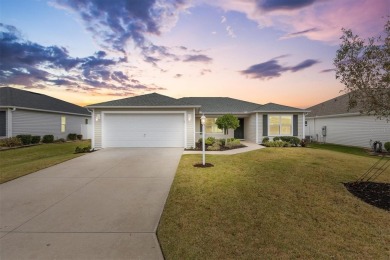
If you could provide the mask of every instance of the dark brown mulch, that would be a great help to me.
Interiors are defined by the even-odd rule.
[[[214,165],[210,163],[205,163],[205,165],[202,164],[202,163],[198,163],[193,165],[195,167],[203,168],[214,167]]]
[[[389,211],[390,211],[390,183],[365,182],[352,182],[348,183],[344,183],[344,185],[348,191],[365,202],[376,207]]]

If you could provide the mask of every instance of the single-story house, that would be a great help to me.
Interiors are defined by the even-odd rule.
[[[262,105],[231,98],[219,97],[191,97],[177,99],[159,94],[153,93],[144,95],[105,102],[86,106],[92,110],[93,132],[92,145],[95,149],[110,147],[178,147],[189,148],[194,147],[201,133],[200,117],[204,114],[206,118],[206,135],[224,139],[223,133],[215,124],[216,117],[226,114],[232,114],[238,117],[241,126],[235,130],[229,130],[229,136],[261,144],[263,137],[288,136],[296,136],[300,138],[304,138],[304,123],[306,110],[270,103]]]
[[[85,139],[92,137],[91,113],[85,108],[45,95],[19,89],[8,87],[0,87],[0,137],[4,138],[23,134],[40,135],[38,136],[49,135],[54,135],[55,139],[64,138],[70,133],[82,134]]]
[[[358,107],[348,110],[349,99],[348,94],[345,94],[308,108],[306,109],[311,111],[306,117],[305,128],[305,134],[315,141],[331,143],[352,146],[365,147],[369,148],[374,141],[381,141],[382,143],[390,141],[390,123],[385,119],[379,119],[375,116],[371,115],[365,115],[360,113],[360,108]]]

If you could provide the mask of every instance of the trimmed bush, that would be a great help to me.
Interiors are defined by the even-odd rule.
[[[262,140],[262,144],[263,144],[269,141],[269,137],[264,137]]]
[[[264,143],[263,145],[267,147],[288,147],[289,143],[284,141],[280,141],[280,140],[278,141],[272,141]]]
[[[75,141],[77,138],[77,134],[73,133],[69,133],[67,137],[68,141],[69,140]]]
[[[388,153],[389,151],[390,153],[390,142],[385,142],[384,147]]]
[[[77,139],[80,140],[82,140],[83,136],[84,135],[79,134],[78,136],[77,134]]]
[[[63,138],[60,138],[54,141],[56,143],[64,143],[67,141]]]
[[[41,137],[39,136],[32,136],[31,140],[31,144],[37,144],[41,141]]]
[[[75,148],[75,153],[87,153],[91,151],[91,146],[87,146],[82,148],[78,146]]]
[[[240,140],[238,139],[231,138],[225,146],[225,147],[230,148],[238,147],[241,146]]]
[[[16,137],[20,139],[23,145],[27,145],[31,144],[32,136],[30,135],[17,135]]]
[[[12,137],[8,138],[0,139],[0,146],[3,147],[13,147],[22,146],[22,140],[21,142],[20,138],[15,137]]]
[[[207,147],[207,150],[212,151],[216,151],[220,150],[221,147],[219,142],[216,142],[212,145]]]
[[[209,146],[214,144],[216,140],[214,137],[208,137],[205,142],[206,145],[210,145]]]
[[[280,137],[274,137],[273,139],[274,143],[275,141],[279,141],[280,139]]]
[[[52,135],[44,135],[42,139],[42,142],[45,143],[53,143],[54,141],[54,136]]]
[[[218,142],[219,142],[221,146],[225,146],[225,144],[226,140],[224,139],[219,139]]]

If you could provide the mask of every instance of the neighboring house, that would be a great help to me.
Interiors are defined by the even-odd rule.
[[[91,120],[91,113],[85,108],[54,98],[41,94],[3,86],[0,90],[0,137],[11,137],[22,134],[27,134],[43,136],[44,135],[54,135],[55,139],[66,138],[69,133],[83,134],[83,139],[91,138],[92,129]]]
[[[265,105],[261,105],[231,98],[207,97],[185,98],[177,99],[155,93],[143,95],[86,106],[93,110],[92,119],[94,127],[92,142],[93,148],[120,147],[181,147],[188,148],[195,147],[195,143],[200,136],[200,118],[203,114],[207,117],[206,128],[206,135],[220,138],[224,138],[223,132],[215,125],[216,118],[222,115],[230,113],[238,117],[240,121],[240,127],[235,130],[229,130],[229,136],[261,144],[263,137],[286,136],[296,136],[300,138],[304,137],[304,120],[306,110],[270,103]]]
[[[354,146],[365,147],[370,147],[371,142],[378,141],[385,142],[390,141],[390,122],[384,119],[380,120],[376,116],[364,115],[360,113],[360,108],[358,107],[348,110],[348,104],[349,100],[348,93],[311,107],[306,110],[312,111],[306,116],[305,131],[306,135],[311,137],[315,141]]]

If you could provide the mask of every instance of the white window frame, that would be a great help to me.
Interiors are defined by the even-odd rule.
[[[293,116],[292,114],[269,114],[268,117],[268,136],[293,136],[294,123]],[[284,117],[282,116],[287,116],[291,118],[291,130],[289,134],[281,134],[281,130],[282,122],[281,117]],[[270,127],[271,125],[270,120],[271,122],[270,118],[272,117],[275,116],[279,117],[280,121],[279,126],[279,134],[277,135],[271,135]]]

